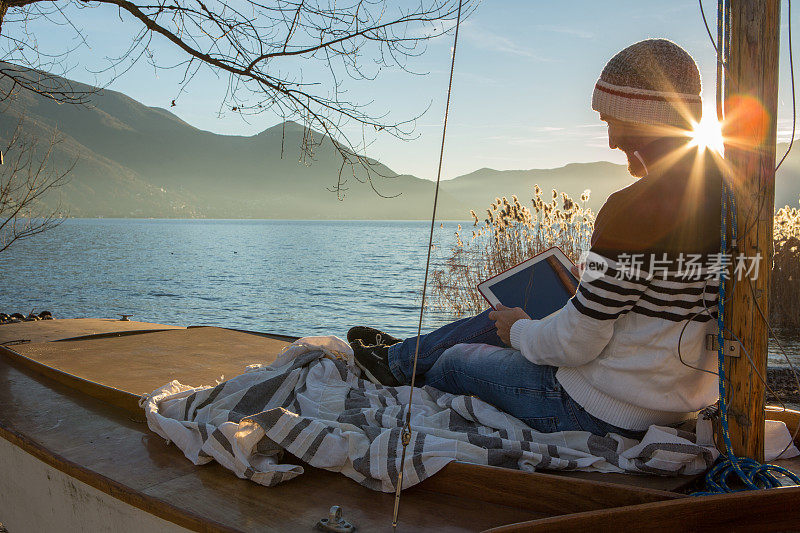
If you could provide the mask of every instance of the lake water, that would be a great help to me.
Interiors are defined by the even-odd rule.
[[[19,242],[0,256],[3,281],[0,290],[0,312],[51,311],[56,318],[93,317],[115,317],[119,313],[133,314],[135,320],[182,325],[212,325],[295,335],[335,334],[343,337],[352,324],[374,324],[404,337],[417,329],[419,296],[423,281],[429,222],[213,220],[69,219],[52,231]],[[436,240],[450,242],[458,223],[436,224]],[[442,316],[428,322],[431,326],[445,322]]]
[[[423,281],[429,222],[398,221],[159,220],[125,219],[69,219],[56,229],[17,243],[0,255],[0,313],[50,310],[56,318],[96,317],[116,318],[118,313],[134,314],[134,320],[180,325],[212,325],[300,336],[333,334],[343,337],[351,325],[374,325],[400,337],[416,333],[419,299]],[[457,222],[436,224],[435,260],[441,261],[452,243]],[[796,335],[785,332],[781,335],[793,361],[800,364],[800,344]],[[448,317],[432,312],[425,315],[425,330],[447,322]],[[770,356],[770,364],[785,366],[776,350]]]

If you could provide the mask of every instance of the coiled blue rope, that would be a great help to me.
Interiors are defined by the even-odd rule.
[[[724,341],[724,309],[726,296],[724,279],[721,279],[718,297],[717,321],[718,325],[718,360],[720,408],[720,416],[725,452],[718,463],[705,476],[705,490],[692,494],[699,496],[772,488],[783,486],[775,474],[783,475],[795,484],[800,485],[800,477],[787,469],[776,465],[764,464],[749,458],[736,456],[733,452],[729,432],[725,384]],[[730,204],[731,220],[731,237],[734,251],[736,247],[737,237],[736,203],[733,193],[723,179],[721,222],[720,248],[723,254],[727,252],[728,205]],[[745,488],[733,488],[728,485],[728,481],[734,473]]]

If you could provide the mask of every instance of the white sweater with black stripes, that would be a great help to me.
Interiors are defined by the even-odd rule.
[[[719,281],[701,271],[699,276],[683,276],[676,267],[665,273],[647,263],[635,277],[629,277],[624,258],[635,254],[660,259],[666,254],[674,267],[685,254],[703,255],[702,263],[719,250],[721,173],[717,162],[710,153],[687,150],[670,141],[647,146],[649,175],[610,196],[598,214],[591,242],[592,255],[608,264],[608,271],[584,274],[576,295],[557,313],[541,320],[519,320],[511,327],[511,345],[534,363],[559,367],[556,377],[567,393],[589,413],[609,423],[631,430],[645,430],[652,424],[671,424],[685,419],[718,400],[718,384],[715,372],[717,354],[704,348],[707,334],[717,335],[716,309]],[[669,155],[677,148],[684,156],[677,160]],[[669,154],[657,161],[657,154]]]
[[[627,279],[617,263],[607,258],[601,258],[610,266],[604,274],[583,276],[575,297],[560,311],[542,320],[519,320],[511,327],[511,345],[534,363],[559,367],[557,379],[571,397],[593,416],[620,427],[633,430],[645,430],[652,424],[669,424],[682,421],[717,400],[717,377],[698,368],[714,372],[716,365],[716,352],[705,350],[705,336],[717,332],[715,317],[719,281],[683,278],[674,273],[638,276]]]

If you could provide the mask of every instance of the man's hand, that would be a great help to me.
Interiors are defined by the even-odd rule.
[[[531,318],[520,308],[508,308],[499,303],[497,309],[489,313],[489,318],[495,321],[498,335],[506,345],[511,346],[510,337],[510,329],[517,320]]]

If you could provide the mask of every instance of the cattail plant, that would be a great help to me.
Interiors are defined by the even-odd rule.
[[[472,209],[470,213],[473,223],[471,228],[463,228],[459,225],[452,250],[442,267],[433,271],[432,307],[456,317],[479,313],[488,305],[476,288],[479,283],[510,268],[551,247],[558,245],[570,259],[577,262],[582,251],[588,248],[595,218],[594,212],[587,207],[590,191],[586,189],[577,202],[567,195],[553,189],[549,199],[545,201],[542,189],[536,184],[530,207],[522,204],[516,196],[497,198],[490,205],[483,220]]]

